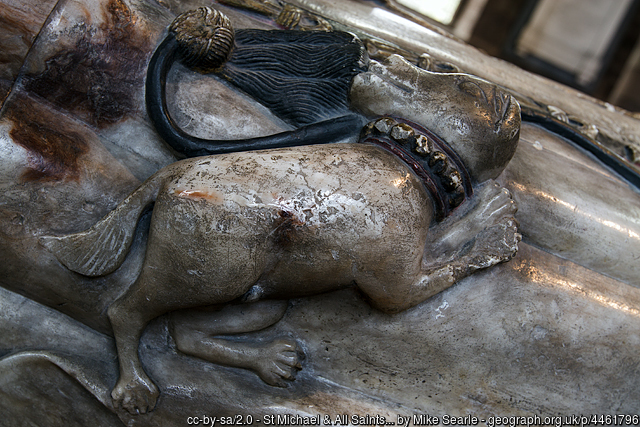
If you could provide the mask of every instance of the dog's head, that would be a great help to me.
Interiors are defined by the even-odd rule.
[[[518,142],[521,119],[519,105],[514,97],[486,81],[467,74],[435,73],[418,68],[397,55],[393,55],[383,64],[372,62],[368,71],[355,77],[350,92],[350,100],[353,107],[368,116],[392,115],[408,119],[425,127],[445,140],[461,158],[474,181],[481,182],[497,177],[504,169],[514,154]]]

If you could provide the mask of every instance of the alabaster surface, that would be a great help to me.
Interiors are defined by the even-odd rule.
[[[301,20],[305,25],[353,31],[364,40],[370,34],[502,85],[498,88],[469,76],[429,75],[398,56],[372,61],[367,72],[355,77],[348,101],[375,138],[390,138],[391,131],[374,120],[380,115],[400,117],[431,129],[453,145],[470,170],[474,193],[444,221],[436,221],[429,194],[411,169],[378,146],[359,143],[361,126],[334,144],[185,160],[158,135],[144,105],[147,65],[174,17],[205,2],[62,0],[56,3],[3,1],[0,37],[6,60],[1,60],[0,89],[7,94],[0,111],[0,256],[0,425],[98,425],[181,426],[192,416],[251,415],[254,419],[276,414],[385,416],[388,421],[415,414],[496,416],[589,413],[639,413],[640,292],[636,265],[640,247],[640,196],[636,188],[590,154],[541,126],[522,122],[517,148],[495,149],[496,128],[516,130],[514,105],[532,98],[583,118],[621,144],[638,145],[640,126],[636,119],[482,54],[457,41],[359,2],[291,1],[326,18]],[[176,62],[166,79],[168,110],[180,129],[200,138],[239,139],[292,130],[293,126],[219,76],[199,74]],[[91,278],[93,266],[81,271],[50,242],[90,230],[119,206],[133,206],[131,194],[157,172],[164,183],[155,207],[116,224],[129,229],[131,243],[118,263]],[[158,390],[157,401],[133,405],[113,397],[124,359],[114,340],[114,318],[131,325],[129,314],[144,312],[144,304],[130,304],[125,311],[110,310],[151,266],[160,271],[150,283],[163,308],[151,317],[133,354]],[[281,15],[270,6],[262,13],[215,3],[237,29],[267,29],[298,22],[295,9]],[[439,272],[433,292],[387,293],[385,286],[413,276],[403,257],[414,257],[416,271]],[[257,288],[250,283],[227,299],[211,299],[220,288],[202,288],[202,274],[245,278],[269,270]],[[198,344],[208,343],[226,358],[230,349],[241,349],[237,360],[225,363],[206,360]],[[493,99],[488,110],[470,108],[468,81]],[[263,366],[287,353],[286,374],[272,376]],[[216,243],[226,238],[237,250],[223,254]],[[372,277],[385,276],[380,287],[359,287]],[[468,118],[480,110],[488,122]],[[237,362],[243,357],[262,361],[257,364]],[[242,258],[247,250],[262,257]]]

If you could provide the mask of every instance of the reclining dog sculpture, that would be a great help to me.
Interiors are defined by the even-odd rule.
[[[153,203],[153,210],[145,259],[141,274],[132,286],[108,309],[120,361],[120,378],[112,393],[115,405],[137,414],[154,409],[159,392],[138,361],[138,342],[147,322],[167,312],[199,306],[218,306],[237,301],[248,302],[306,296],[355,285],[375,308],[391,313],[405,310],[440,292],[474,272],[510,259],[515,254],[520,236],[513,216],[517,208],[507,192],[492,181],[504,168],[515,151],[520,121],[517,101],[486,82],[466,75],[440,75],[421,70],[394,56],[386,65],[374,64],[354,78],[348,94],[352,107],[368,117],[389,114],[407,119],[381,118],[365,128],[361,144],[330,144],[200,157],[180,161],[158,171],[101,221],[87,231],[67,236],[41,238],[43,242],[67,268],[90,277],[114,272],[125,259],[140,215]],[[286,368],[274,371],[255,363],[235,364],[256,370],[264,380],[275,386],[292,377],[286,369],[300,366],[294,344],[285,342],[273,355]],[[401,153],[422,156],[423,166],[410,167],[411,158],[397,158],[395,146]],[[423,172],[435,176],[437,186],[426,185],[419,177]]]

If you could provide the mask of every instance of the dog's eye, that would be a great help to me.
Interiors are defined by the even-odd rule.
[[[459,83],[458,86],[461,91],[475,98],[482,100],[487,101],[486,95],[479,85],[474,82],[466,80]]]

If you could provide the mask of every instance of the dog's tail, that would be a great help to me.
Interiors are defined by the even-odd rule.
[[[105,217],[89,229],[79,233],[62,236],[46,236],[40,238],[40,242],[55,255],[60,262],[72,271],[88,276],[99,276],[111,273],[121,265],[128,254],[139,218],[147,207],[156,200],[159,191],[164,181],[164,174],[157,173],[140,186],[111,212]]]

